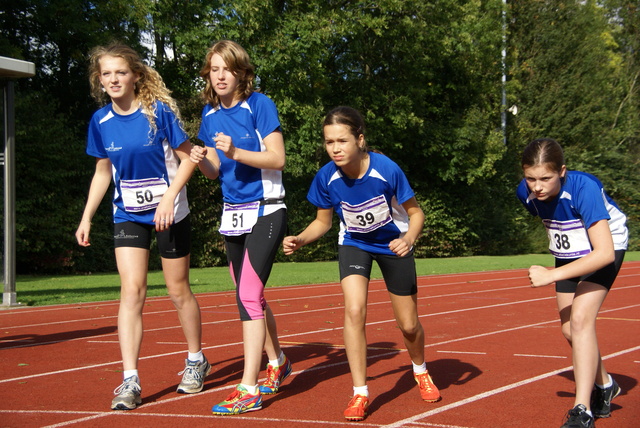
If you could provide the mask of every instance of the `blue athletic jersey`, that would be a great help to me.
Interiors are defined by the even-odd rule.
[[[115,113],[111,103],[94,113],[89,124],[88,139],[86,153],[97,158],[109,158],[112,164],[112,173],[115,186],[113,201],[113,211],[114,223],[129,221],[146,224],[153,224],[155,208],[142,207],[142,211],[125,204],[122,186],[128,187],[139,186],[139,195],[144,201],[145,191],[149,188],[144,184],[151,182],[157,187],[169,186],[177,173],[179,160],[173,149],[179,147],[188,137],[173,112],[163,103],[158,101],[155,105],[157,131],[153,134],[148,120],[141,110],[125,116]],[[189,214],[189,210],[185,186],[176,197],[174,211],[175,221],[179,222]]]
[[[615,250],[626,250],[628,243],[628,230],[626,226],[626,217],[613,200],[605,191],[601,182],[593,175],[578,171],[567,171],[559,195],[549,201],[538,201],[528,187],[524,178],[517,188],[517,196],[530,213],[541,218],[549,236],[550,241],[549,250],[556,258],[580,258],[592,250],[587,231],[595,222],[608,219]]]
[[[349,179],[332,160],[323,166],[315,176],[306,199],[317,207],[325,209],[333,208],[340,220],[339,244],[354,246],[371,253],[395,255],[387,246],[391,241],[404,235],[408,229],[409,221],[407,213],[401,205],[415,196],[405,175],[398,165],[387,157],[381,154],[369,152],[370,160],[369,169],[361,179]]]
[[[204,108],[202,114],[202,120],[198,138],[202,140],[206,146],[215,148],[214,138],[221,132],[231,137],[234,146],[249,151],[259,152],[267,150],[262,139],[275,131],[281,130],[277,109],[273,101],[264,94],[253,92],[247,99],[228,109],[219,106],[215,108],[208,104]],[[222,188],[223,200],[228,203],[235,204],[284,198],[285,192],[282,180],[282,171],[255,168],[227,158],[223,151],[217,150],[221,162],[219,176]],[[284,205],[273,205],[269,208],[282,208]],[[260,213],[262,216],[264,207],[260,207]]]

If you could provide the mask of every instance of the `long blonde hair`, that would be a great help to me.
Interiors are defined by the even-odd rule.
[[[106,46],[97,46],[89,53],[89,79],[92,96],[100,106],[106,105],[110,100],[108,96],[103,90],[100,80],[100,59],[105,55],[122,58],[126,61],[132,72],[140,77],[136,84],[134,89],[136,100],[140,102],[142,113],[147,117],[153,134],[157,129],[155,107],[156,101],[161,101],[169,107],[180,122],[180,113],[176,101],[170,96],[171,92],[166,86],[160,74],[152,68],[144,64],[139,54],[131,48],[118,42],[114,42]]]
[[[220,104],[220,100],[213,86],[209,75],[211,68],[211,58],[216,54],[220,55],[229,69],[238,79],[238,84],[236,88],[235,96],[242,100],[246,100],[254,90],[254,84],[255,72],[249,56],[245,49],[237,43],[229,40],[222,40],[215,43],[207,52],[203,66],[200,72],[200,76],[204,79],[206,84],[202,94],[203,99],[206,103],[218,108]]]

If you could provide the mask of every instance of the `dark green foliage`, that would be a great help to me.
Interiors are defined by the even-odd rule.
[[[74,236],[95,166],[84,152],[87,122],[97,105],[89,97],[85,57],[92,47],[117,39],[134,46],[161,74],[179,103],[187,131],[196,145],[202,107],[200,69],[207,48],[218,39],[235,39],[249,51],[257,70],[257,86],[278,104],[288,155],[284,174],[290,233],[298,233],[315,217],[315,208],[306,201],[307,189],[317,169],[328,160],[323,148],[321,122],[326,112],[337,105],[350,105],[362,111],[368,124],[368,144],[392,158],[405,170],[426,216],[425,232],[415,247],[418,257],[444,257],[483,254],[510,254],[546,251],[545,237],[538,220],[528,216],[515,197],[515,188],[521,177],[519,158],[521,148],[533,138],[554,136],[566,149],[568,167],[596,173],[630,218],[632,250],[639,246],[638,168],[640,133],[640,45],[638,2],[626,0],[580,1],[521,0],[508,2],[507,31],[503,34],[502,0],[472,1],[422,0],[236,0],[232,1],[146,0],[79,1],[63,0],[0,0],[0,54],[37,63],[37,77],[17,81],[17,212],[19,272],[90,272],[114,270],[110,201],[111,190],[94,219],[91,248],[81,249]],[[192,266],[225,265],[224,243],[217,231],[221,209],[220,187],[197,171],[188,186],[193,228]],[[278,261],[333,260],[336,256],[338,222],[323,239],[286,258],[280,251]],[[502,36],[507,35],[507,106],[518,105],[518,115],[509,114],[506,140],[501,128]],[[154,247],[150,268],[160,267]]]

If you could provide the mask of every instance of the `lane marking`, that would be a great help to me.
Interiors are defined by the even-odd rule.
[[[538,326],[553,323],[557,323],[557,318],[549,321],[544,321],[536,323],[483,333],[465,337],[446,340],[425,345],[425,349],[446,344],[484,337]],[[18,381],[56,374],[65,373],[81,370],[122,364],[120,360],[116,361],[108,362],[103,363],[48,372],[20,377],[0,380],[0,384],[13,381]],[[342,330],[344,327],[336,327],[329,329],[320,329],[312,331],[279,335],[280,340],[287,338],[302,336],[333,331]],[[183,351],[176,351],[166,353],[140,357],[139,360],[143,360],[183,354]],[[228,343],[206,347],[203,347],[203,351],[230,346],[236,346],[243,345],[242,341]],[[600,312],[609,312],[639,307],[639,304],[624,307],[605,310]],[[366,325],[371,325],[383,323],[396,323],[395,319],[369,323]],[[467,312],[463,308],[462,310],[448,311],[439,314],[448,314],[456,312]],[[481,308],[490,308],[494,306],[504,306],[503,303],[498,305],[493,305]],[[420,317],[433,316],[438,314],[428,314]],[[474,310],[478,308],[470,308],[469,310]],[[541,299],[532,299],[535,301]]]
[[[547,355],[527,354],[512,354],[515,356],[525,357],[544,358],[548,358],[565,359],[568,357],[566,356],[559,356]]]
[[[599,317],[598,315],[597,320],[610,320],[625,321],[629,321],[636,322],[640,321],[640,319],[633,319],[623,318],[605,317]]]
[[[573,365],[567,367],[555,370],[527,379],[485,392],[476,395],[441,407],[440,408],[429,411],[401,420],[395,422],[391,424],[381,426],[380,428],[399,428],[411,423],[418,421],[427,417],[442,413],[455,408],[476,402],[482,399],[507,391],[560,374],[561,373],[573,370]],[[604,360],[640,350],[640,346],[626,349],[603,357]]]
[[[420,420],[476,401],[550,377],[574,369],[570,366],[546,373],[470,397],[418,415],[386,425],[358,424],[364,426],[375,426],[381,428],[400,428],[409,424],[416,424],[421,425],[427,423]],[[85,412],[59,411],[67,415],[76,414],[90,414],[91,416],[48,426],[42,428],[56,428],[89,421],[110,416],[125,416],[125,412]],[[159,405],[191,398],[191,395],[182,395],[166,399],[144,404],[145,409]],[[301,374],[347,364],[346,361],[311,368],[291,373],[294,376]],[[640,346],[636,346],[602,357],[605,360],[640,350]],[[198,394],[200,396],[231,389],[236,385],[228,385],[205,390]],[[40,411],[0,410],[0,413],[59,413],[54,411]],[[132,417],[138,416],[151,415],[163,417],[176,417],[177,415],[146,413],[135,412],[131,413]],[[316,423],[313,421],[265,418],[264,420],[277,420],[285,422]],[[263,418],[245,417],[238,415],[234,415],[233,419],[243,419],[254,420]],[[345,422],[317,421],[321,423],[343,425]],[[184,417],[202,417],[199,415],[184,415]],[[425,426],[446,427],[449,425],[434,425]],[[386,355],[379,355],[375,358],[383,357]],[[206,418],[212,418],[208,414]]]

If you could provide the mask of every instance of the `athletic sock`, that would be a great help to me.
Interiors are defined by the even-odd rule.
[[[413,371],[415,374],[419,374],[427,371],[426,364],[426,362],[424,362],[420,365],[416,365],[416,364],[412,362],[413,367]]]
[[[188,360],[191,361],[196,362],[200,362],[200,363],[204,362],[204,356],[202,350],[201,350],[196,353],[194,353],[188,352]]]
[[[609,373],[608,375],[608,382],[604,385],[600,385],[596,383],[596,386],[601,389],[605,389],[612,386],[613,382],[613,380]]]
[[[368,387],[367,385],[363,385],[365,386],[357,387],[353,387],[354,396],[359,395],[360,395],[368,397],[369,396]]]
[[[275,360],[269,360],[269,365],[270,365],[275,368],[279,367],[283,365],[285,361],[285,356],[282,350],[280,353],[277,359]]]
[[[248,394],[254,395],[258,394],[259,390],[258,389],[258,385],[255,385],[239,384],[243,387],[250,393]]]
[[[138,370],[136,369],[134,370],[124,370],[123,373],[123,379],[125,380],[129,378],[134,375],[139,377],[138,374]]]

